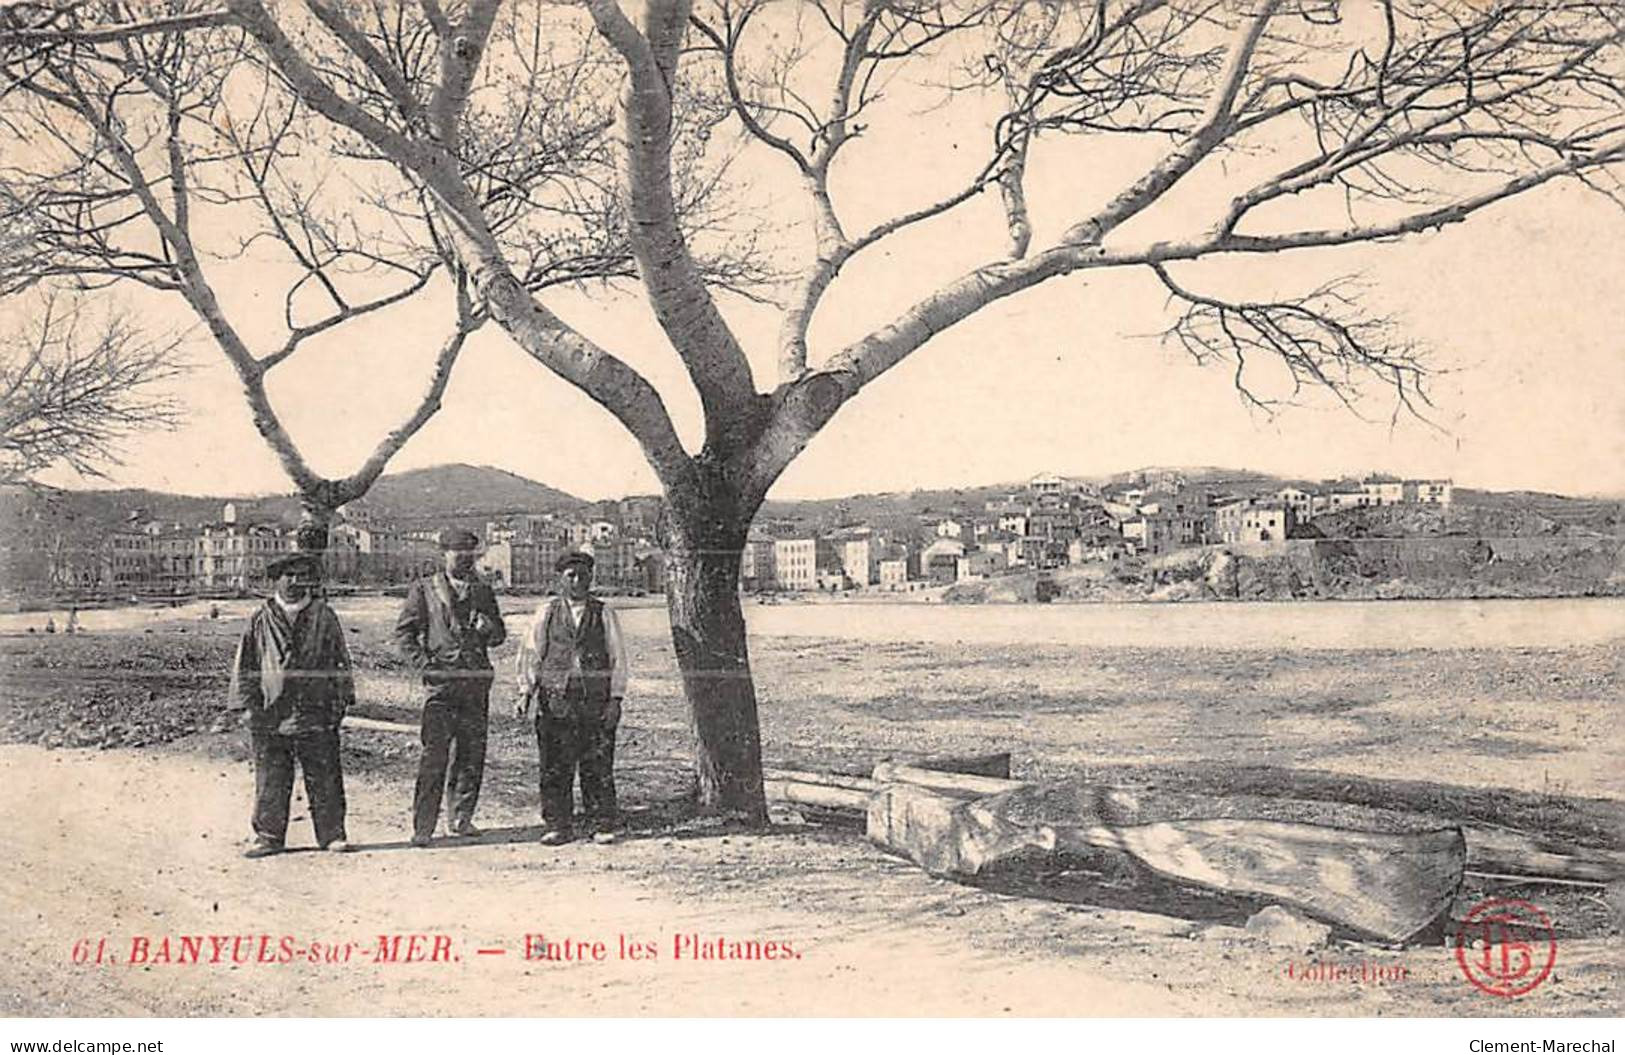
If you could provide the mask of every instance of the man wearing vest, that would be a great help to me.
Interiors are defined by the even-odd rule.
[[[472,836],[480,833],[472,823],[482,783],[487,741],[489,694],[494,675],[486,650],[501,644],[507,634],[493,591],[475,572],[474,560],[479,541],[472,532],[452,528],[439,536],[445,563],[443,570],[412,583],[394,630],[399,650],[420,673],[427,692],[421,727],[422,754],[414,793],[412,845],[428,846],[434,834],[444,796],[448,801],[449,826],[453,835]]]
[[[589,553],[563,554],[554,567],[559,576],[558,595],[540,605],[517,658],[520,698],[515,715],[534,722],[540,761],[540,791],[543,825],[542,842],[554,846],[573,838],[573,785],[579,769],[583,812],[599,841],[613,841],[618,816],[613,771],[613,754],[627,678],[626,650],[616,614],[590,593],[594,562]]]

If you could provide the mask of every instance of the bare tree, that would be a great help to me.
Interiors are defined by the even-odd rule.
[[[255,425],[302,496],[308,520],[325,529],[336,509],[366,493],[390,459],[436,412],[465,341],[489,319],[418,178],[361,135],[347,134],[315,115],[233,24],[182,3],[135,35],[84,28],[129,12],[115,2],[21,3],[0,10],[4,73],[0,77],[0,229],[8,236],[0,256],[0,296],[39,286],[86,295],[118,283],[176,296],[197,316],[240,380]],[[631,275],[625,220],[613,187],[615,162],[604,133],[611,123],[613,71],[587,31],[563,39],[526,30],[524,19],[509,17],[488,27],[501,38],[505,61],[481,82],[486,105],[460,111],[456,176],[485,215],[494,242],[516,261],[526,290]],[[425,296],[447,301],[451,320],[418,402],[349,475],[330,479],[314,471],[267,393],[270,374],[308,344],[336,342],[348,325]],[[395,4],[371,4],[360,26],[338,8],[313,3],[301,25],[312,70],[345,90],[381,124],[407,133],[428,128],[427,96],[439,66],[440,39],[423,19],[403,19]],[[282,291],[281,340],[256,348],[243,336],[257,319],[229,317],[217,289],[222,270],[249,260],[293,275]],[[716,180],[696,180],[680,165],[680,208],[699,233],[720,224]],[[721,243],[707,276],[724,285],[753,286],[763,278],[748,254]],[[689,127],[701,129],[726,115],[720,107],[691,106],[683,112]],[[390,77],[370,79],[386,63]]]
[[[368,23],[377,5],[308,0],[299,12],[253,0],[225,0],[138,23],[120,17],[15,27],[5,38],[22,51],[68,40],[81,46],[235,26],[301,103],[420,189],[478,304],[531,356],[610,411],[638,439],[671,504],[669,617],[694,723],[703,801],[763,817],[757,706],[736,587],[746,530],[770,486],[844,403],[939,334],[1003,299],[1062,276],[1113,271],[1147,274],[1161,282],[1182,312],[1169,333],[1202,356],[1231,359],[1247,392],[1247,362],[1270,356],[1298,379],[1353,397],[1363,377],[1388,387],[1403,405],[1419,397],[1422,362],[1383,320],[1366,317],[1342,284],[1252,301],[1197,287],[1198,261],[1270,258],[1300,249],[1379,244],[1442,227],[1561,179],[1613,196],[1625,146],[1618,6],[1589,0],[1482,1],[1172,0],[861,0],[648,0],[632,15],[615,0],[584,0],[578,8],[505,5],[499,0],[391,6],[423,49],[384,49]],[[536,297],[533,270],[500,231],[513,197],[494,203],[470,157],[469,135],[487,109],[504,7],[523,7],[545,38],[566,39],[586,16],[618,62],[618,192],[630,258],[655,316],[698,392],[706,430],[697,454],[681,444],[660,394],[611,350],[591,341]],[[777,342],[778,377],[762,390],[697,248],[704,238],[683,226],[678,163],[713,126],[680,121],[680,101],[704,84],[719,85],[740,129],[778,160],[804,197],[812,244],[786,233],[785,250],[804,252]],[[1000,221],[981,264],[939,285],[860,339],[815,349],[815,327],[849,262],[925,224],[959,221],[986,191],[996,191]],[[859,226],[830,179],[841,156],[888,157],[874,117],[927,90],[940,96],[942,126],[981,122],[984,150],[947,195]],[[1139,172],[1093,205],[1090,162],[1132,142],[1161,148]],[[1076,187],[1071,215],[1034,217],[1026,192],[1037,165]],[[1207,189],[1210,214],[1158,208],[1195,181]],[[1182,233],[1153,239],[1137,234],[1139,217],[1169,211]]]
[[[0,334],[0,484],[28,483],[47,468],[64,466],[85,476],[104,477],[107,466],[118,464],[123,441],[140,432],[174,427],[181,418],[183,406],[163,384],[181,376],[185,365],[175,340],[152,342],[117,317],[95,326],[48,297],[36,313],[17,327]]]

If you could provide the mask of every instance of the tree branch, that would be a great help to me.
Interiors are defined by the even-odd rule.
[[[676,62],[676,46],[688,21],[688,4],[665,1],[649,4],[648,18],[655,38],[651,41],[630,22],[614,0],[589,0],[589,9],[601,35],[621,55],[630,79],[623,103],[628,174],[625,197],[630,245],[656,317],[687,369],[705,412],[707,444],[725,457],[743,442],[738,430],[742,410],[756,394],[745,352],[719,311],[690,252],[680,228],[672,184],[672,134],[674,119],[672,86],[665,67]]]
[[[125,41],[153,35],[180,33],[198,29],[232,25],[236,18],[230,10],[222,9],[126,23],[95,26],[30,26],[18,24],[5,10],[0,10],[0,46],[56,44],[75,44],[92,45]]]
[[[1088,220],[1067,230],[1059,240],[1064,244],[1084,245],[1097,244],[1110,232],[1158,200],[1176,183],[1223,142],[1232,129],[1235,119],[1233,108],[1255,51],[1280,1],[1264,0],[1258,13],[1240,27],[1228,53],[1217,85],[1210,95],[1201,118],[1196,127],[1179,145],[1143,176]]]
[[[353,55],[357,56],[388,94],[405,121],[411,126],[423,118],[423,108],[400,71],[380,52],[354,24],[341,9],[326,0],[305,0],[306,5],[320,22],[332,32]]]
[[[303,341],[356,318],[382,309],[410,298],[425,287],[437,268],[432,265],[404,288],[360,305],[346,305],[317,323],[294,327],[281,347],[257,360],[261,373],[266,372],[290,356]],[[460,317],[459,328],[464,324]]]
[[[1255,253],[1376,241],[1418,233],[1461,222],[1477,211],[1561,177],[1575,175],[1625,160],[1625,138],[1616,138],[1613,142],[1599,146],[1587,155],[1572,157],[1530,172],[1500,185],[1439,207],[1387,222],[1269,235],[1251,235],[1217,232],[1199,253],[1228,252]],[[1173,255],[1154,253],[1159,259],[1192,258],[1196,254],[1187,248]]]
[[[442,147],[450,153],[457,153],[460,141],[460,124],[469,100],[469,94],[478,71],[502,0],[471,0],[463,20],[454,27],[440,44],[440,80],[429,106],[431,125]]]
[[[383,123],[360,107],[340,96],[314,71],[259,0],[228,0],[229,7],[245,30],[265,51],[274,66],[306,104],[336,124],[352,130],[396,163],[411,169],[420,169],[425,163],[422,153],[411,140]]]

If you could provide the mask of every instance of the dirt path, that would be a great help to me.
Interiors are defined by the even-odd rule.
[[[638,838],[612,846],[541,847],[529,839],[531,818],[486,810],[483,840],[416,851],[400,842],[407,789],[352,779],[350,829],[361,851],[347,857],[305,851],[254,863],[239,857],[252,774],[244,764],[175,753],[55,751],[6,745],[0,755],[11,793],[0,800],[0,903],[7,921],[0,960],[0,1013],[15,1015],[436,1015],[479,1016],[692,1014],[1161,1015],[1216,1014],[1358,1015],[1618,1014],[1617,937],[1566,940],[1557,971],[1539,991],[1516,1001],[1490,999],[1467,987],[1444,949],[1388,952],[1344,946],[1304,953],[1258,943],[1233,928],[1132,911],[1013,897],[945,883],[875,852],[850,834],[807,828],[761,837]],[[721,962],[673,958],[679,936],[788,944],[790,959]],[[524,960],[525,934],[605,942],[605,962],[546,963]],[[1305,982],[1286,973],[1316,962],[1405,969],[1404,980],[1383,983]],[[279,958],[283,936],[303,958],[313,944],[351,946],[349,963],[257,963],[260,935],[270,935],[270,959]],[[405,954],[415,933],[427,955],[439,934],[445,962],[375,963],[381,935],[401,935]],[[164,936],[179,960],[182,936],[226,935],[218,963],[161,963]],[[74,964],[75,941],[103,939],[112,964]],[[654,961],[619,958],[620,935],[656,948]],[[309,827],[298,802],[291,843],[309,846]],[[134,938],[148,939],[148,964],[130,964]]]

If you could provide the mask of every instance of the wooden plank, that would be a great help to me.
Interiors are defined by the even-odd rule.
[[[764,784],[764,793],[769,800],[843,810],[862,811],[867,808],[871,794],[861,790],[787,780],[765,779]]]
[[[393,722],[350,715],[346,715],[342,723],[344,727],[353,729],[397,733],[418,736],[421,730],[417,725]]]
[[[878,788],[877,782],[869,778],[839,774],[835,774],[769,767],[764,769],[763,774],[765,781],[783,781],[837,788],[844,788],[862,791],[866,793],[872,792]]]
[[[1625,876],[1625,855],[1597,848],[1564,846],[1561,853],[1522,832],[1468,825],[1465,829],[1468,845],[1468,868],[1485,872],[1507,873],[1534,878],[1550,878],[1582,882],[1608,884]]]

